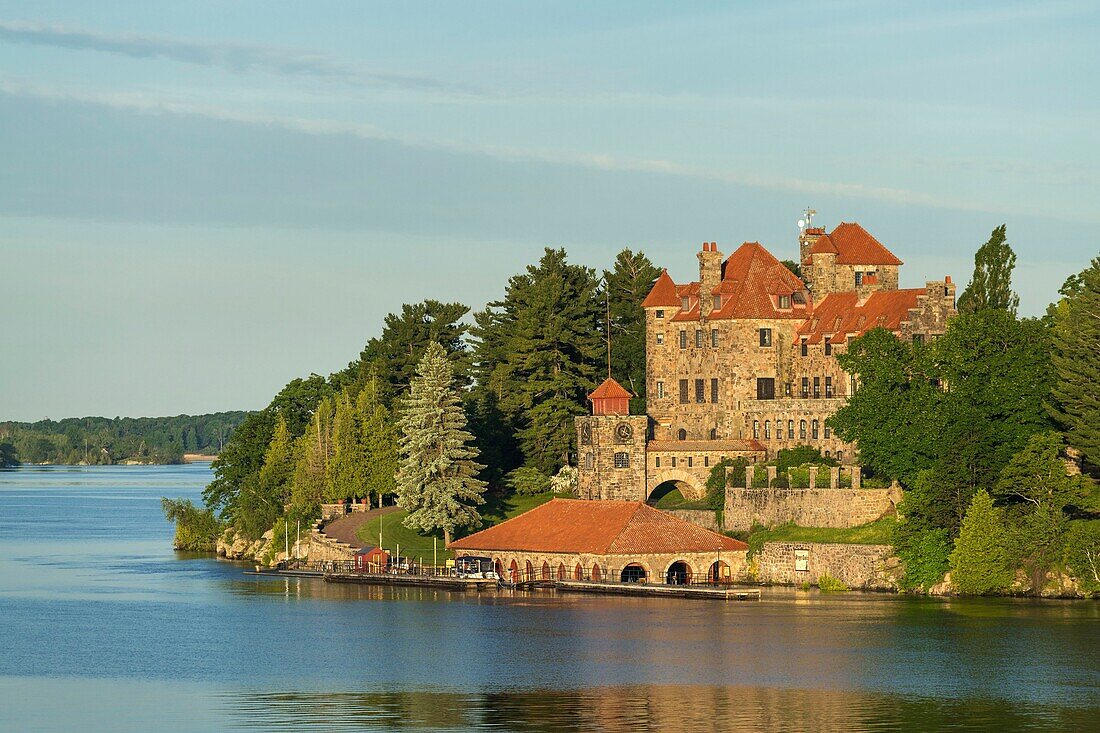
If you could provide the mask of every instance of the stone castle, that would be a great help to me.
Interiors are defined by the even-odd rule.
[[[827,233],[823,227],[804,227],[799,238],[801,279],[756,241],[742,244],[727,259],[713,242],[704,242],[698,255],[699,281],[677,285],[664,270],[643,302],[646,326],[646,415],[629,415],[630,393],[610,378],[590,395],[593,415],[576,418],[580,497],[590,499],[647,500],[660,485],[673,481],[687,498],[701,498],[712,467],[724,457],[765,461],[781,450],[805,443],[842,462],[854,459],[853,446],[833,435],[826,421],[857,386],[835,360],[852,339],[875,327],[884,327],[902,339],[918,341],[938,339],[955,311],[955,287],[950,277],[913,289],[899,289],[900,260],[858,223],[842,223]]]

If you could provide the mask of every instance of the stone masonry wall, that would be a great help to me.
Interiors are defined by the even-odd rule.
[[[725,529],[732,531],[746,531],[756,524],[771,526],[792,522],[801,526],[846,528],[862,525],[880,518],[892,510],[900,498],[900,491],[895,489],[757,489],[727,488],[724,516]],[[819,480],[828,481],[828,477],[819,475]]]
[[[892,555],[894,549],[888,545],[831,544],[784,542],[767,542],[755,559],[757,579],[764,583],[795,585],[806,583],[816,584],[821,576],[826,574],[838,579],[853,589],[874,590],[897,590],[898,559]]]
[[[598,567],[599,577],[619,581],[623,567],[632,564],[639,564],[646,571],[646,583],[664,583],[670,566],[677,561],[687,563],[693,579],[704,579],[718,560],[729,569],[730,579],[744,577],[746,565],[746,551],[696,552],[671,554],[605,555],[566,553],[540,553],[516,551],[470,550],[460,552],[459,555],[488,556],[498,563],[504,577],[509,578],[513,563],[521,579],[542,578],[544,563],[550,579],[559,579],[559,573],[569,580],[575,579],[579,570],[582,580],[595,576],[593,568]]]
[[[717,513],[713,510],[694,510],[687,509],[683,510],[665,510],[669,513],[681,519],[711,530],[717,532],[723,531],[723,527],[717,520]]]

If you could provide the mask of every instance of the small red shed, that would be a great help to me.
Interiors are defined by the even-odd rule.
[[[390,561],[390,555],[383,548],[372,546],[368,546],[362,548],[355,553],[355,569],[360,572],[382,572],[386,570]]]

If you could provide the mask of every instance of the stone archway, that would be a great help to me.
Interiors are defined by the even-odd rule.
[[[648,574],[646,568],[642,565],[638,563],[630,563],[623,568],[620,575],[620,581],[624,583],[643,583],[647,580]]]
[[[719,560],[711,563],[707,576],[708,582],[719,584],[728,584],[732,583],[732,578],[730,566],[724,561]]]
[[[658,493],[659,488],[666,493],[666,484],[672,484],[683,496],[687,500],[699,500],[706,496],[705,479],[680,469],[660,469],[647,478],[646,502],[651,504],[655,502],[654,496],[661,497]]]
[[[689,564],[683,560],[678,560],[670,564],[665,574],[665,582],[669,585],[686,585],[690,583],[692,578],[692,571]]]

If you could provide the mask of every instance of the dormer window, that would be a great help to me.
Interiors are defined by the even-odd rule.
[[[791,295],[778,295],[778,309],[791,309]]]
[[[723,304],[721,295],[715,295],[713,301],[713,309],[717,311],[721,309]]]
[[[682,304],[681,308],[684,312],[690,310],[690,298],[685,295],[682,299]]]

